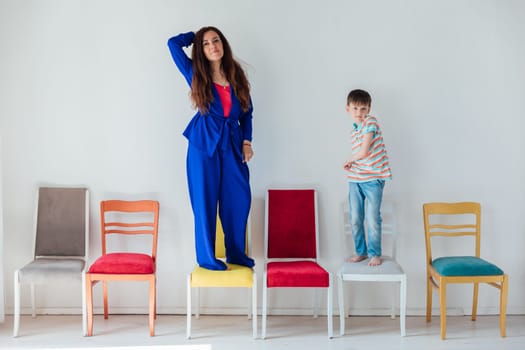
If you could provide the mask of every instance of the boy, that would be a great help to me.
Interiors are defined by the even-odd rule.
[[[377,266],[381,264],[381,219],[380,210],[385,180],[390,180],[392,176],[388,158],[381,131],[377,119],[369,114],[371,106],[371,96],[365,90],[353,90],[348,95],[346,109],[347,113],[353,118],[353,130],[351,134],[352,148],[352,157],[344,164],[344,168],[348,173],[349,189],[350,221],[352,228],[352,233],[355,245],[356,255],[349,258],[349,262],[358,262],[370,258],[368,266]],[[366,243],[365,239],[364,222],[365,206],[366,199],[366,217],[368,238]]]

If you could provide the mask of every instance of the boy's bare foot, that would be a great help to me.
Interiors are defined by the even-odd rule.
[[[368,264],[370,266],[377,266],[381,265],[382,261],[379,256],[375,256],[371,258]]]
[[[348,262],[359,262],[364,260],[367,259],[367,256],[365,256],[355,255],[347,259]]]

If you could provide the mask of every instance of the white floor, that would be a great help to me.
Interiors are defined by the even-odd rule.
[[[20,337],[12,338],[12,316],[7,316],[4,324],[0,324],[0,349],[59,349],[86,348],[131,350],[136,349],[214,350],[225,349],[229,350],[260,349],[308,349],[333,350],[376,349],[412,349],[416,350],[435,349],[459,350],[470,349],[525,349],[525,316],[507,316],[507,338],[499,337],[499,321],[497,316],[479,316],[477,321],[472,322],[469,317],[451,316],[447,318],[447,340],[441,341],[439,333],[439,317],[434,317],[431,323],[426,323],[424,317],[407,317],[407,336],[403,338],[399,336],[399,319],[392,320],[388,317],[351,317],[347,320],[345,337],[339,337],[339,317],[334,317],[334,339],[328,340],[326,329],[326,317],[313,318],[306,316],[268,316],[267,340],[252,339],[251,323],[246,316],[220,316],[202,315],[200,319],[193,319],[193,331],[191,340],[186,340],[185,335],[186,320],[184,316],[159,315],[156,322],[156,337],[149,337],[147,315],[111,315],[107,321],[97,314],[94,321],[94,337],[81,337],[81,316],[39,316],[34,319],[30,316],[21,316]]]

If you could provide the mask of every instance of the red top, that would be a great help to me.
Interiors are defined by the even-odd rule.
[[[224,112],[224,117],[228,117],[230,113],[231,109],[232,102],[231,95],[230,86],[225,86],[215,83],[214,83],[219,95]]]

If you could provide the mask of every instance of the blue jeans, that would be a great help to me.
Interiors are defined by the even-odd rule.
[[[353,182],[349,182],[349,192],[350,220],[356,252],[358,256],[380,257],[382,252],[381,247],[381,229],[382,221],[380,211],[385,180],[373,180],[367,182],[357,183]],[[365,212],[366,212],[367,236],[368,245],[365,239],[365,232],[364,228]],[[365,199],[366,201],[366,210],[365,209]]]

